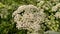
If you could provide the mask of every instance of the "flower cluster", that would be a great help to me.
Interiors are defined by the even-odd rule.
[[[14,22],[18,23],[16,25],[16,27],[19,29],[27,29],[29,31],[35,32],[35,34],[36,34],[36,31],[37,33],[40,29],[40,22],[41,24],[44,20],[46,16],[43,12],[44,11],[40,11],[36,6],[30,5],[22,5],[24,6],[20,6],[16,11],[15,10],[12,16],[14,17]],[[31,34],[33,34],[32,32]],[[42,10],[42,9],[41,8],[41,10]]]

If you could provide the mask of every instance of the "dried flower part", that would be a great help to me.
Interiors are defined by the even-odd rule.
[[[45,17],[46,17],[44,13],[43,14],[43,10],[42,12],[40,11],[39,10],[36,6],[30,5],[25,5],[21,6],[14,12],[12,16],[14,17],[14,21],[17,23],[16,26],[18,29],[22,29],[20,28],[25,29],[26,29],[30,31],[34,31],[35,32],[40,30],[40,25],[39,24],[43,22]]]

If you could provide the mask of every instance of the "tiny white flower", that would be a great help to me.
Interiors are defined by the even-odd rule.
[[[59,3],[55,6],[60,7],[60,3]]]
[[[53,6],[52,9],[53,13],[55,11],[56,12],[58,8],[57,6]]]
[[[52,7],[52,11],[55,11],[55,13],[60,6],[60,3],[58,3],[58,4]]]
[[[54,15],[56,18],[60,18],[60,12],[56,12],[56,14]]]

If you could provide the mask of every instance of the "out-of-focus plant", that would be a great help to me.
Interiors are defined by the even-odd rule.
[[[4,4],[0,2],[0,8],[1,8],[6,6]]]
[[[39,8],[44,10],[44,13],[46,13],[47,17],[44,23],[42,23],[42,26],[43,30],[48,31],[46,30],[58,31],[60,30],[59,26],[60,28],[59,24],[60,25],[59,21],[60,23],[59,18],[60,14],[59,16],[60,10],[59,12],[60,4],[60,0],[38,0],[38,4],[37,2],[38,9]],[[57,18],[58,18],[58,19],[57,20]]]

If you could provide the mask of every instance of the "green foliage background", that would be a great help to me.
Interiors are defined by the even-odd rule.
[[[32,4],[34,5],[37,6],[37,4],[38,3],[37,0],[0,0],[0,34],[26,34],[27,31],[26,30],[19,30],[16,28],[16,23],[13,22],[12,14],[19,6],[21,6],[21,5],[29,5],[29,4]],[[60,19],[55,19],[55,17],[53,16],[54,12],[48,12],[48,10],[45,10],[46,15],[47,14],[48,18],[46,19],[45,23],[42,24],[42,28],[45,32],[46,30],[59,31],[60,30],[60,23],[59,23],[60,22]],[[48,21],[48,19],[51,19],[49,20],[49,23],[47,22]],[[56,26],[56,25],[59,25],[59,26]],[[54,27],[53,24],[55,25]],[[3,14],[1,15],[1,14]],[[52,23],[53,22],[53,24]],[[3,16],[2,16],[3,15]],[[57,23],[57,24],[56,23]],[[50,26],[51,25],[51,26]]]

